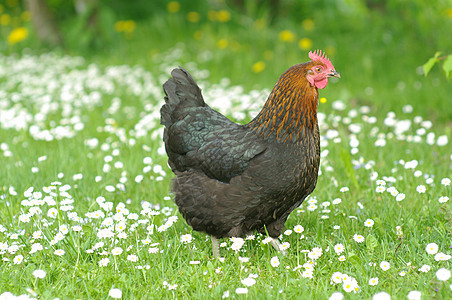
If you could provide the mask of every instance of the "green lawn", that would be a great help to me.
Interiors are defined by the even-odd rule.
[[[279,37],[281,30],[265,27],[257,34],[236,26],[204,25],[202,41],[195,39],[196,28],[170,16],[150,22],[138,23],[134,37],[107,53],[95,52],[81,59],[76,51],[69,53],[26,50],[19,55],[0,56],[0,292],[45,299],[62,298],[118,298],[118,288],[124,299],[146,299],[175,298],[326,299],[338,292],[348,298],[384,299],[383,291],[395,299],[405,299],[411,291],[420,291],[423,298],[446,299],[452,297],[451,261],[452,247],[451,168],[452,163],[450,98],[452,87],[436,67],[428,78],[417,73],[418,67],[439,48],[448,44],[440,35],[433,44],[417,43],[428,35],[418,37],[395,21],[367,32],[360,28],[348,28],[317,23],[314,32],[289,28],[296,37],[294,41],[282,41]],[[298,40],[309,36],[315,48],[326,49],[342,78],[320,91],[319,118],[322,151],[321,172],[315,192],[289,216],[281,241],[287,249],[287,257],[277,252],[259,234],[243,239],[222,239],[221,260],[213,260],[210,239],[204,234],[192,231],[180,215],[169,191],[172,176],[161,141],[162,129],[159,123],[159,110],[163,100],[161,85],[169,76],[170,69],[181,65],[189,70],[201,86],[207,102],[238,122],[246,122],[257,113],[280,74],[292,64],[308,61],[307,50],[299,49]],[[218,42],[227,38],[228,44],[224,49]],[[264,68],[253,67],[258,62],[264,62]]]

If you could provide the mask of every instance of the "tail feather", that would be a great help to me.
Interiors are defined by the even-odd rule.
[[[200,107],[206,106],[201,93],[200,89],[193,78],[187,71],[180,67],[175,69],[171,73],[172,77],[162,86],[166,95],[165,98],[165,103],[161,109],[161,124],[167,128],[177,121],[172,119],[172,114],[178,106],[185,107]]]

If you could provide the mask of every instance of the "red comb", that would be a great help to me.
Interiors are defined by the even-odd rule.
[[[321,50],[318,49],[314,52],[310,51],[309,54],[309,58],[313,60],[314,61],[319,61],[326,65],[327,68],[330,69],[334,70],[335,69],[334,67],[328,58],[326,54],[321,51]]]

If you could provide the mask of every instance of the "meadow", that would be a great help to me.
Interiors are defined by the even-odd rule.
[[[434,38],[426,32],[408,30],[405,21],[371,15],[371,20],[350,21],[332,25],[315,16],[293,25],[282,22],[272,27],[259,18],[251,20],[222,8],[197,15],[165,4],[166,13],[151,20],[137,21],[131,31],[117,24],[118,44],[113,48],[87,54],[78,50],[19,49],[20,43],[12,45],[0,58],[0,299],[21,295],[25,298],[130,299],[242,299],[446,299],[452,297],[451,127],[451,85],[437,67],[425,78],[420,67],[437,49],[450,49],[450,42],[439,31]],[[221,259],[214,260],[209,237],[190,228],[179,213],[170,193],[171,172],[163,146],[159,110],[163,102],[162,84],[168,79],[171,69],[180,65],[189,70],[200,86],[208,104],[239,123],[246,123],[258,113],[279,75],[292,64],[308,61],[307,51],[317,48],[325,49],[342,78],[321,91],[318,116],[321,138],[321,168],[316,189],[290,216],[280,240],[288,255],[275,251],[266,237],[256,233],[247,237],[221,240]],[[380,24],[368,32],[352,22]]]

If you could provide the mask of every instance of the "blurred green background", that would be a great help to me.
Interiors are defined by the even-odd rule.
[[[178,1],[150,0],[23,0],[2,0],[0,7],[0,49],[5,55],[54,51],[62,54],[81,55],[91,62],[102,64],[139,64],[152,71],[163,72],[155,62],[165,60],[169,68],[195,61],[199,68],[210,70],[210,81],[216,82],[225,77],[247,89],[272,87],[281,73],[293,64],[308,61],[307,53],[318,48],[325,50],[342,77],[339,83],[322,91],[322,95],[332,100],[341,99],[353,106],[369,105],[376,110],[400,112],[403,105],[410,104],[414,107],[414,113],[430,119],[438,126],[444,126],[448,132],[452,126],[452,83],[446,79],[440,65],[434,67],[428,77],[424,77],[421,66],[439,50],[445,55],[452,54],[452,0],[427,1],[419,0],[321,0],[317,1],[299,0],[184,0]]]

